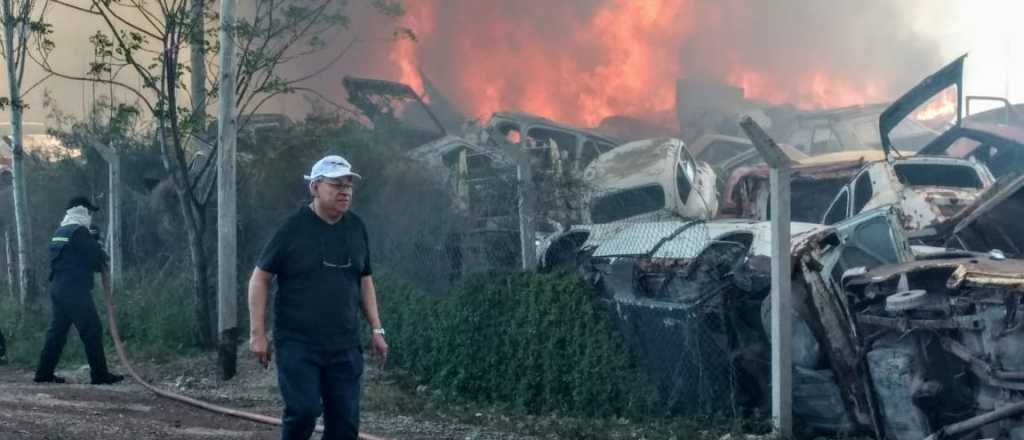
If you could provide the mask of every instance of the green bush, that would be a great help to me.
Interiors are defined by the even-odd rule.
[[[655,394],[642,373],[632,364],[622,339],[608,317],[607,310],[596,301],[596,293],[574,275],[560,274],[510,273],[473,276],[444,296],[427,295],[409,287],[382,282],[380,299],[383,318],[388,327],[392,362],[414,374],[420,382],[451,396],[476,401],[507,404],[516,409],[535,414],[554,413],[587,416],[649,416]]]
[[[160,361],[174,358],[186,352],[196,350],[193,306],[194,301],[190,285],[183,277],[173,277],[156,273],[139,271],[126,274],[124,290],[114,292],[114,301],[120,332],[129,356],[136,360],[146,358]],[[0,326],[7,340],[8,358],[11,363],[26,367],[36,366],[50,316],[50,302],[44,287],[37,303],[25,309],[4,289],[0,289]],[[61,368],[86,362],[82,345],[72,326],[61,360]],[[94,300],[104,328],[104,342],[108,360],[117,359],[107,322],[106,309],[97,276]]]
[[[28,311],[24,312],[13,294],[6,289],[0,289],[0,331],[3,331],[7,345],[7,359],[12,363],[24,366],[35,366],[43,343],[46,328],[49,318],[48,309],[44,310],[34,307]],[[67,344],[64,351],[65,358],[75,360],[80,359],[84,361],[84,351],[80,344]],[[68,339],[77,338],[77,333],[71,332]]]

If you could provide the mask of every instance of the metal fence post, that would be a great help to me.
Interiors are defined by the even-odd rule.
[[[790,234],[791,204],[790,186],[792,161],[751,117],[744,117],[740,125],[770,167],[771,227],[772,235],[771,254],[771,330],[772,362],[771,366],[772,390],[772,415],[776,433],[782,438],[792,438],[792,313],[791,284],[791,238]]]
[[[123,260],[121,248],[122,235],[121,224],[121,164],[120,157],[116,149],[98,142],[94,142],[93,146],[108,164],[109,176],[109,183],[108,218],[109,222],[108,229],[108,238],[111,262],[111,286],[114,291],[120,291],[123,281]]]

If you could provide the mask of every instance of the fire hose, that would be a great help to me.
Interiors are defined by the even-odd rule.
[[[197,408],[211,412],[243,419],[260,423],[280,426],[282,422],[280,418],[257,414],[221,406],[206,402],[166,390],[159,389],[142,378],[135,370],[129,361],[122,341],[119,334],[112,297],[111,289],[107,288],[105,292],[105,299],[109,329],[119,358],[124,367],[135,381],[158,396],[190,405]],[[365,440],[384,440],[379,437],[364,433],[360,433],[359,438]],[[316,432],[323,432],[323,426],[319,423],[316,427]]]

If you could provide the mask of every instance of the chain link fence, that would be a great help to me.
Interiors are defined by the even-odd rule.
[[[744,402],[759,401],[763,392],[757,385],[743,386],[745,375],[739,364],[748,357],[739,349],[751,339],[765,339],[757,323],[760,303],[755,299],[734,297],[737,290],[732,279],[733,267],[749,249],[750,241],[714,241],[707,222],[686,222],[676,218],[668,221],[605,224],[593,230],[591,246],[630,248],[632,265],[628,273],[604,273],[606,304],[640,366],[657,386],[666,414],[737,416]],[[417,193],[384,198],[394,204],[400,199],[417,222],[399,226],[403,242],[390,243],[388,259],[392,267],[405,267],[404,275],[415,274],[420,285],[445,286],[473,272],[518,269],[521,265],[520,221],[529,221],[534,226],[534,244],[573,225],[583,224],[589,190],[579,173],[560,172],[547,148],[528,150],[531,179],[526,201],[527,215],[520,216],[519,171],[505,146],[496,144],[436,151],[447,168],[425,169],[415,180],[435,182],[436,192],[428,197],[423,186],[404,184],[395,189]],[[425,243],[410,252],[409,241]],[[621,243],[603,242],[599,235]],[[607,257],[593,254],[591,262]],[[631,211],[634,207],[622,206],[615,209]],[[404,172],[402,176],[409,179],[414,173]],[[759,380],[746,377],[752,385]],[[562,261],[579,262],[574,257]],[[624,199],[622,203],[638,202]]]
[[[605,226],[593,232],[592,239],[600,242],[593,254],[602,289],[615,319],[643,368],[657,384],[664,412],[677,415],[735,416],[741,413],[741,402],[749,399],[741,384],[740,347],[752,337],[757,337],[746,322],[757,317],[757,303],[739,301],[732,278],[735,263],[743,256],[749,243],[712,240],[707,222],[675,220]]]

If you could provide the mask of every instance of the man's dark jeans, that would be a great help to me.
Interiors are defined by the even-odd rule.
[[[324,413],[324,440],[354,440],[358,439],[359,417],[360,383],[364,365],[362,351],[357,347],[339,350],[322,349],[298,342],[285,340],[275,342],[278,383],[285,405],[281,440],[307,440],[313,435],[318,415]]]
[[[36,372],[36,379],[52,378],[56,367],[59,362],[71,325],[74,325],[84,345],[91,376],[94,382],[110,374],[108,368],[102,344],[102,327],[92,297],[86,294],[77,295],[59,292],[51,292],[52,306],[52,314],[44,345]]]

